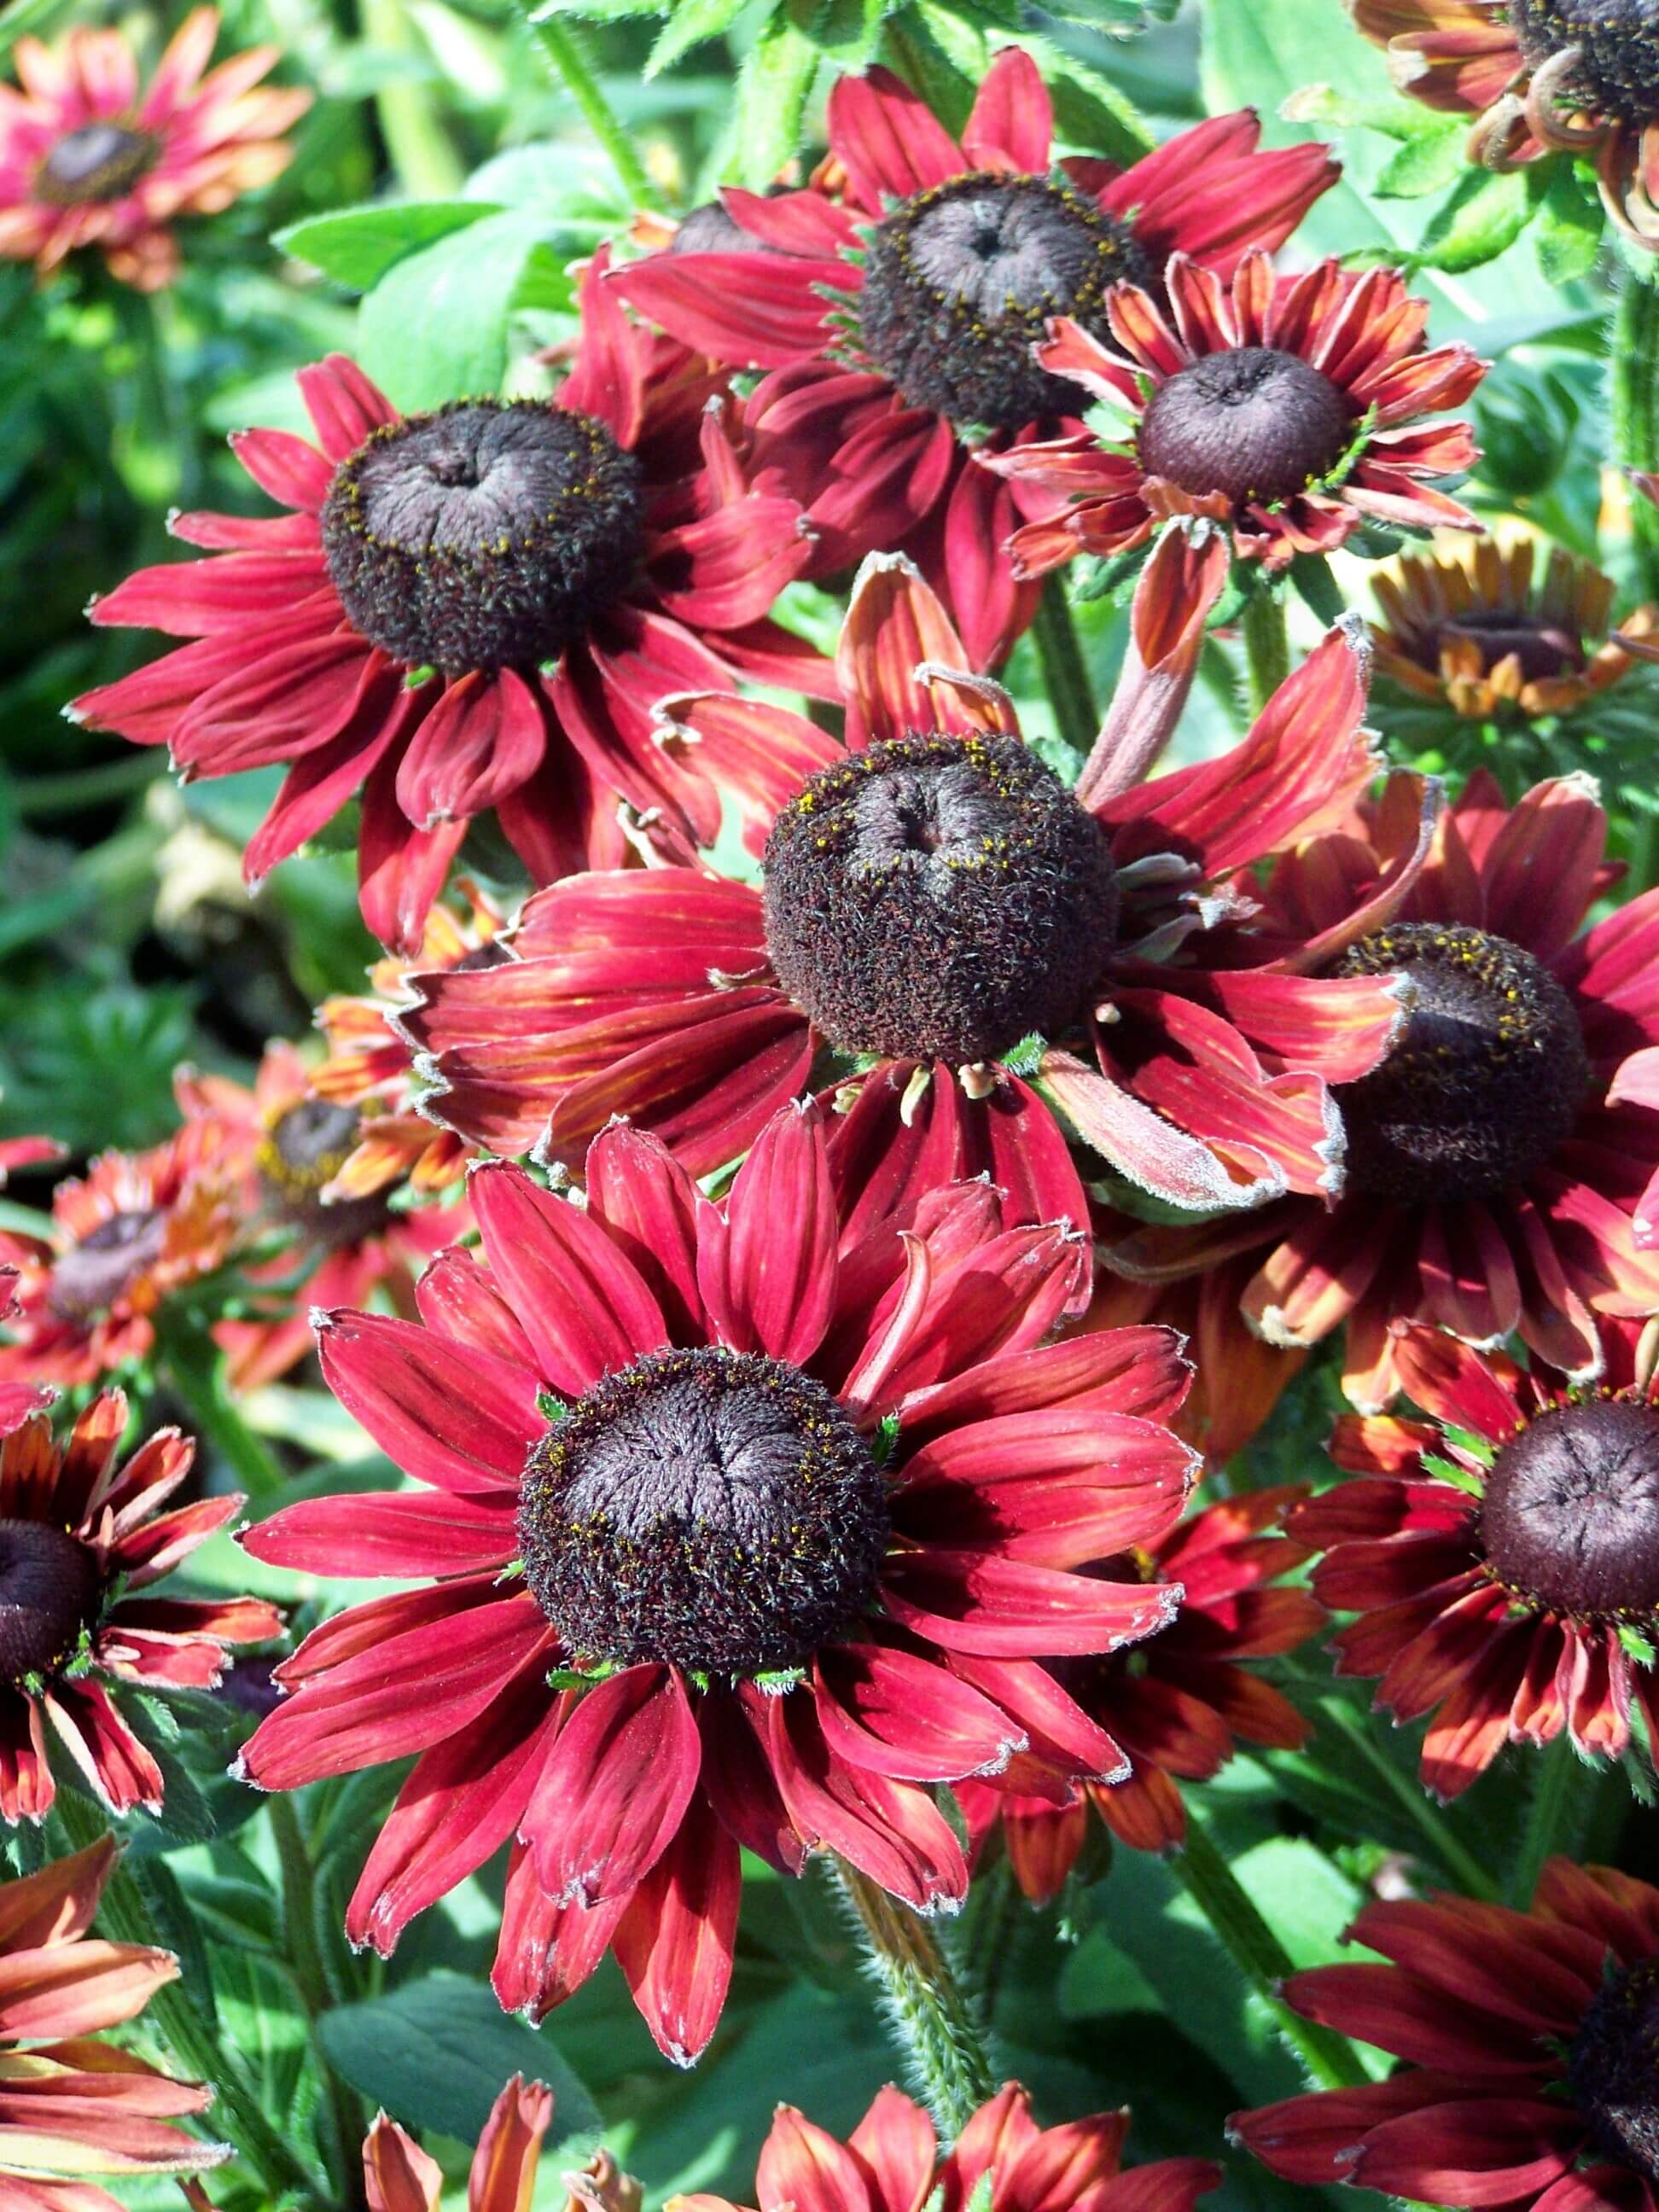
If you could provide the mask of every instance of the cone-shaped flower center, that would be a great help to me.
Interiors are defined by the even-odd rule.
[[[858,313],[863,349],[913,406],[936,410],[960,424],[1013,429],[1049,414],[1080,411],[1089,402],[1079,388],[1042,371],[1030,355],[1050,316],[1070,315],[1098,335],[1105,334],[1104,301],[1114,283],[1149,280],[1152,265],[1130,230],[1069,186],[1036,175],[968,173],[903,201],[876,227],[871,237]]]
[[[95,1619],[103,1583],[97,1560],[88,1547],[63,1529],[41,1522],[0,1518],[0,1680],[20,1686],[29,1678],[49,1675],[73,1657],[82,1632]]]
[[[1447,620],[1438,635],[1444,643],[1468,639],[1478,645],[1488,670],[1511,654],[1518,659],[1523,680],[1530,682],[1577,673],[1583,671],[1587,662],[1578,635],[1559,625],[1530,621],[1516,614],[1492,611],[1468,613]]]
[[[69,206],[110,203],[121,199],[153,167],[159,150],[154,140],[146,135],[107,120],[88,123],[65,134],[54,143],[36,171],[33,185],[34,198],[50,204]]]
[[[1193,496],[1219,496],[1235,506],[1277,503],[1294,497],[1335,467],[1351,440],[1353,417],[1345,396],[1328,377],[1293,354],[1267,347],[1246,347],[1201,356],[1158,386],[1142,419],[1137,442],[1138,457],[1146,472],[1171,481]]]
[[[1651,1617],[1659,1605],[1659,1409],[1644,1401],[1609,1398],[1547,1409],[1501,1449],[1486,1477],[1480,1513],[1481,1541],[1489,1570],[1504,1586],[1545,1607],[1579,1618]]]
[[[166,1237],[166,1215],[159,1209],[137,1209],[116,1213],[98,1224],[57,1260],[52,1269],[46,1298],[54,1311],[65,1319],[79,1322],[105,1312],[161,1257]]]
[[[527,1585],[574,1657],[626,1665],[654,1661],[724,1676],[794,1666],[850,1630],[871,1601],[890,1533],[885,1485],[866,1443],[830,1391],[794,1368],[760,1355],[703,1348],[651,1353],[605,1380],[569,1410],[531,1455],[517,1521]]]
[[[1413,923],[1392,926],[1362,939],[1337,963],[1336,974],[1352,976],[1404,971],[1416,992],[1403,1033],[1380,1068],[1337,1092],[1347,1131],[1349,1185],[1369,1196],[1403,1205],[1489,1198],[1525,1182],[1571,1131],[1590,1083],[1590,1070],[1577,1014],[1563,986],[1534,956],[1505,939],[1460,925]]]
[[[389,1218],[384,1201],[378,1196],[324,1202],[321,1193],[342,1169],[359,1139],[359,1118],[355,1108],[308,1097],[285,1110],[272,1124],[257,1154],[261,1187],[270,1210],[282,1219],[305,1231],[311,1238],[334,1249],[357,1242],[384,1229]]]
[[[1647,1959],[1619,1971],[1603,1987],[1587,2012],[1568,2052],[1568,2083],[1573,2104],[1588,2126],[1595,2152],[1659,2182],[1659,1960]]]
[[[456,673],[541,665],[580,638],[630,584],[644,543],[639,465],[595,418],[537,403],[465,402],[384,426],[337,468],[321,514],[328,571],[354,628],[402,664]]]
[[[1572,47],[1578,52],[1563,91],[1590,109],[1638,124],[1659,116],[1659,0],[1510,0],[1510,24],[1526,59],[1534,68]]]
[[[877,744],[815,775],[775,821],[766,847],[764,907],[767,944],[778,978],[830,1042],[842,1050],[969,1064],[998,1055],[1034,1030],[1050,1036],[1077,1014],[1114,943],[1118,902],[1107,836],[1064,785],[1016,738],[930,734]]]

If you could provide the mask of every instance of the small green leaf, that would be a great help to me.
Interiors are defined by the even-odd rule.
[[[1415,137],[1402,143],[1380,173],[1374,189],[1377,198],[1399,199],[1423,197],[1454,183],[1468,166],[1465,148],[1467,127],[1456,122],[1437,135]]]
[[[291,257],[305,261],[336,282],[362,293],[369,290],[401,259],[502,210],[487,201],[457,199],[363,206],[306,219],[276,233],[273,243]]]
[[[1534,241],[1540,270],[1549,283],[1558,285],[1589,276],[1594,271],[1600,254],[1605,228],[1604,210],[1592,175],[1569,160],[1551,164],[1535,220]]]
[[[1414,258],[1421,264],[1451,273],[1467,273],[1494,259],[1516,240],[1533,211],[1526,178],[1522,173],[1495,173],[1473,170],[1452,191],[1428,226]]]
[[[743,64],[736,87],[735,179],[755,189],[763,189],[793,155],[801,140],[803,117],[821,59],[818,49],[787,13],[778,13],[767,23]]]
[[[722,34],[742,11],[748,0],[684,0],[673,9],[644,66],[643,76],[647,81],[672,64],[694,46]]]

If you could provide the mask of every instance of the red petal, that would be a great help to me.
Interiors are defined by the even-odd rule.
[[[423,829],[486,811],[527,782],[540,763],[547,744],[547,730],[538,695],[512,669],[489,673],[472,672],[447,684],[436,703],[422,718],[403,757],[395,779],[398,806],[410,821]]]
[[[706,1309],[726,1346],[741,1352],[757,1350],[797,1365],[805,1364],[821,1343],[836,1304],[839,1224],[827,1162],[822,1116],[811,1101],[786,1107],[764,1127],[732,1186],[722,1220],[711,1212],[704,1216],[698,1245],[698,1284]]]
[[[418,1480],[462,1495],[486,1496],[507,1489],[515,1501],[527,1454],[546,1431],[538,1407],[536,1374],[403,1321],[366,1314],[339,1311],[326,1316],[319,1337],[319,1354],[325,1379],[339,1401],[398,1465]],[[259,1530],[249,1534],[248,1547],[258,1557]]]
[[[626,1668],[587,1692],[562,1729],[541,1774],[520,1830],[533,1853],[538,1881],[555,1901],[588,1908],[623,1896],[641,1881],[672,1843],[697,1786],[702,1741],[685,1688],[678,1671],[654,1665]]]
[[[701,2056],[717,2027],[730,1981],[742,1885],[738,1848],[701,1798],[692,1799],[678,1833],[631,1895],[613,1940],[615,1954],[658,2048],[677,2065],[690,2066]]]

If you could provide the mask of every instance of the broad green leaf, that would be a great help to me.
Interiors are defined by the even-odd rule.
[[[1559,285],[1589,276],[1595,268],[1606,227],[1604,212],[1593,176],[1573,162],[1564,160],[1553,164],[1535,220],[1534,237],[1540,270],[1550,283]]]
[[[1454,188],[1425,230],[1415,257],[1425,264],[1453,274],[1475,270],[1498,257],[1521,234],[1533,208],[1524,173],[1499,173],[1472,171]]]
[[[402,258],[502,210],[483,200],[467,199],[366,206],[307,219],[276,233],[272,242],[294,258],[304,260],[338,283],[367,293]]]
[[[542,213],[492,212],[465,229],[399,261],[365,298],[360,308],[358,358],[366,371],[405,411],[430,407],[467,396],[495,394],[501,387],[507,367],[509,319],[519,282],[532,249],[548,236],[549,222]]]
[[[794,155],[801,141],[803,117],[821,59],[817,48],[787,13],[777,14],[768,22],[744,61],[737,83],[735,133],[731,167],[733,179],[754,189],[763,189]]]

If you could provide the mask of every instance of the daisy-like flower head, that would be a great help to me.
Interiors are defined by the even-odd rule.
[[[13,51],[19,87],[0,87],[0,256],[33,262],[44,276],[79,248],[98,248],[114,276],[146,292],[164,287],[177,273],[179,252],[170,226],[179,216],[219,213],[242,194],[269,183],[286,167],[293,152],[282,137],[310,106],[312,94],[301,88],[255,88],[281,57],[274,46],[250,49],[204,75],[219,29],[218,9],[202,6],[185,16],[145,88],[133,52],[120,30],[74,27],[57,47],[21,37]]]
[[[46,1415],[33,1417],[0,1441],[0,1818],[42,1820],[56,1798],[45,1729],[49,1723],[88,1785],[114,1811],[161,1810],[164,1780],[156,1762],[122,1717],[115,1693],[123,1682],[206,1690],[219,1683],[232,1644],[263,1641],[281,1633],[282,1616],[271,1606],[253,1599],[202,1601],[154,1595],[154,1589],[195,1549],[236,1517],[246,1500],[235,1494],[162,1510],[190,1473],[195,1446],[173,1428],[156,1431],[125,1462],[118,1455],[128,1415],[125,1395],[116,1390],[94,1398],[60,1442]]]
[[[1230,283],[1183,254],[1164,269],[1167,305],[1146,288],[1121,282],[1107,295],[1105,340],[1072,318],[1058,317],[1035,356],[1050,373],[1073,381],[1127,419],[1122,445],[1103,444],[1085,431],[979,456],[982,465],[1072,503],[1018,530],[1009,543],[1017,574],[1040,577],[1083,552],[1114,556],[1144,544],[1170,515],[1208,516],[1229,529],[1236,556],[1279,571],[1299,555],[1329,555],[1371,521],[1422,531],[1448,525],[1478,531],[1480,520],[1432,482],[1467,471],[1479,457],[1467,424],[1427,419],[1469,398],[1487,366],[1464,344],[1424,348],[1428,309],[1394,270],[1348,275],[1334,258],[1297,278],[1277,280],[1266,253],[1248,254]]]
[[[1659,1723],[1659,1686],[1650,1671],[1659,1640],[1659,1403],[1633,1364],[1633,1328],[1604,1329],[1603,1382],[1585,1391],[1545,1366],[1526,1373],[1498,1351],[1482,1354],[1441,1333],[1414,1326],[1401,1332],[1395,1356],[1407,1395],[1429,1416],[1346,1416],[1336,1425],[1331,1454],[1352,1480],[1296,1508],[1286,1525],[1298,1541],[1323,1553],[1312,1586],[1327,1607],[1358,1616],[1334,1640],[1340,1673],[1381,1678],[1376,1702],[1401,1722],[1432,1715],[1421,1759],[1424,1784],[1443,1800],[1462,1793],[1510,1742],[1541,1745],[1566,1729],[1581,1756],[1618,1758],[1629,1744],[1633,1699],[1652,1729]]]
[[[1357,27],[1387,52],[1390,73],[1401,90],[1442,112],[1470,114],[1469,159],[1493,168],[1512,167],[1562,150],[1593,157],[1606,211],[1628,239],[1650,249],[1659,248],[1659,23],[1653,0],[1347,0]]]
[[[173,533],[215,557],[138,571],[92,609],[98,624],[155,628],[195,641],[73,704],[74,717],[144,744],[165,744],[186,780],[288,762],[289,774],[243,860],[255,884],[361,790],[360,885],[364,920],[384,944],[411,952],[471,818],[492,810],[536,881],[625,858],[620,805],[652,816],[668,835],[716,835],[717,803],[696,773],[665,759],[652,732],[651,708],[665,692],[732,686],[738,669],[793,690],[823,690],[827,665],[767,617],[775,597],[807,562],[810,544],[795,501],[750,485],[731,446],[714,379],[682,348],[631,325],[602,277],[602,252],[584,277],[580,354],[552,404],[477,398],[405,418],[349,361],[337,356],[298,374],[322,450],[283,432],[250,430],[232,441],[255,482],[293,512],[276,520],[194,514],[174,518]]]
[[[216,1129],[242,1168],[243,1219],[288,1230],[296,1244],[246,1270],[253,1288],[276,1284],[274,1317],[225,1319],[212,1332],[228,1357],[228,1377],[236,1389],[254,1389],[287,1373],[314,1349],[307,1313],[292,1289],[296,1260],[307,1266],[307,1304],[366,1304],[378,1293],[412,1316],[415,1279],[438,1250],[465,1233],[471,1224],[465,1205],[394,1209],[384,1180],[362,1196],[342,1194],[338,1187],[347,1168],[371,1139],[377,1118],[371,1100],[362,1108],[324,1097],[295,1048],[280,1039],[267,1045],[251,1090],[228,1079],[181,1073],[174,1086],[187,1123]]]
[[[740,1153],[780,1103],[816,1080],[836,1114],[830,1158],[845,1202],[886,1209],[956,1176],[985,1173],[1007,1194],[1009,1221],[1089,1219],[1060,1114],[1118,1173],[1171,1203],[1209,1209],[1258,1205],[1286,1188],[1328,1193],[1340,1179],[1340,1135],[1326,1087],[1374,1067],[1401,1016],[1391,981],[1212,974],[1204,962],[1203,883],[1345,811],[1376,767],[1364,730],[1364,667],[1346,633],[1335,632],[1280,690],[1232,754],[1085,805],[1022,744],[1006,696],[981,679],[951,677],[963,648],[938,599],[906,561],[872,559],[856,587],[842,648],[848,743],[781,710],[708,695],[668,702],[670,738],[735,793],[764,865],[761,886],[685,869],[582,876],[532,899],[511,941],[514,960],[491,970],[418,979],[423,1001],[399,1018],[441,1086],[426,1110],[497,1152],[538,1145],[573,1167],[613,1112],[655,1130],[696,1175]]]
[[[137,2018],[155,1991],[178,1978],[178,1962],[166,1951],[95,1940],[88,1934],[103,1889],[118,1862],[118,1845],[108,1837],[23,1879],[0,1883],[0,1961],[3,1964],[4,2002],[0,2007],[0,2062],[6,2072],[5,2112],[0,2121],[0,2179],[9,2212],[123,2212],[116,2198],[87,2178],[184,2175],[218,2165],[231,2154],[228,2147],[193,2137],[175,2123],[206,2111],[213,2094],[204,2085],[174,2080],[131,2052],[100,2039],[103,2031]]]
[[[1644,605],[1622,622],[1619,638],[1609,635],[1615,586],[1592,564],[1553,546],[1541,584],[1534,584],[1535,543],[1522,538],[1504,550],[1486,540],[1465,555],[1402,556],[1395,570],[1379,572],[1372,586],[1385,621],[1372,627],[1377,672],[1422,700],[1447,707],[1460,718],[1530,720],[1573,712],[1619,683],[1638,657],[1625,642],[1652,641],[1659,654],[1659,607]]]
[[[719,208],[695,211],[668,252],[618,271],[612,282],[663,326],[716,359],[770,370],[744,411],[757,455],[783,471],[818,530],[817,572],[840,569],[869,550],[907,550],[950,606],[975,670],[994,666],[1033,617],[1035,592],[1018,584],[1000,550],[1024,512],[1046,511],[1052,500],[1008,489],[975,470],[971,456],[1075,429],[1088,398],[1073,381],[1037,367],[1030,350],[1050,317],[1068,313],[1103,336],[1107,295],[1120,278],[1156,286],[1170,256],[1180,252],[1228,276],[1247,248],[1276,249],[1339,173],[1322,146],[1260,151],[1258,120],[1249,110],[1205,121],[1122,172],[1096,158],[1053,161],[1050,99],[1030,56],[1015,46],[994,59],[959,143],[890,72],[842,78],[829,99],[826,172],[805,189],[763,196],[726,188]]]
[[[754,2199],[757,2212],[915,2212],[917,2206],[937,2203],[940,2212],[967,2212],[981,2202],[1002,2212],[1191,2212],[1198,2198],[1220,2184],[1220,2170],[1211,2161],[1191,2158],[1166,2160],[1124,2171],[1121,2161],[1130,2121],[1127,2111],[1100,2113],[1045,2130],[1037,2127],[1025,2089],[1011,2081],[969,2118],[951,2152],[942,2156],[933,2123],[925,2112],[891,2085],[883,2089],[844,2144],[789,2106],[780,2106],[758,2160]],[[741,2212],[724,2199],[700,2193],[672,2199],[666,2212]]]
[[[276,1672],[289,1696],[248,1742],[242,1771],[266,1790],[421,1753],[349,1904],[348,1934],[388,1953],[405,1923],[517,1834],[494,1982],[504,2006],[540,2015],[573,1991],[613,1948],[659,2045],[687,2063],[706,2045],[724,2003],[738,1910],[740,1844],[790,1874],[828,1848],[919,1910],[954,1906],[968,1882],[961,1846],[925,1785],[997,1769],[1029,1750],[1068,1784],[1115,1766],[1116,1749],[1040,1662],[1137,1640],[1170,1617],[1179,1588],[1099,1579],[1079,1566],[1159,1537],[1180,1514],[1192,1455],[1162,1425],[1186,1388],[1176,1339],[1148,1330],[1038,1348],[1087,1265],[1078,1239],[1060,1227],[1000,1230],[994,1195],[981,1184],[933,1189],[908,1226],[853,1222],[836,1200],[821,1115],[809,1104],[773,1119],[717,1209],[654,1138],[617,1123],[593,1146],[586,1210],[503,1162],[476,1168],[469,1185],[483,1250],[442,1255],[418,1288],[423,1326],[346,1312],[321,1317],[321,1362],[336,1397],[427,1491],[300,1503],[250,1531],[245,1543],[261,1559],[310,1571],[421,1578],[325,1624]]]
[[[1346,1395],[1363,1410],[1381,1410],[1399,1389],[1395,1322],[1419,1319],[1486,1347],[1517,1331],[1533,1352],[1581,1383],[1598,1379],[1604,1358],[1596,1317],[1640,1318],[1659,1305],[1659,893],[1640,896],[1581,935],[1583,919],[1614,874],[1605,863],[1607,820],[1590,781],[1576,775],[1540,782],[1511,809],[1483,770],[1436,824],[1423,866],[1418,780],[1401,777],[1342,830],[1282,858],[1263,891],[1259,926],[1299,972],[1405,974],[1415,1000],[1395,1048],[1374,1073],[1337,1090],[1347,1138],[1347,1188],[1333,1208],[1291,1199],[1250,1220],[1194,1230],[1145,1228],[1108,1253],[1109,1265],[1146,1280],[1189,1274],[1251,1250],[1259,1260],[1242,1300],[1245,1322],[1274,1346],[1306,1347],[1346,1322]]]
[[[0,1377],[78,1386],[147,1355],[155,1338],[152,1316],[169,1297],[223,1264],[236,1236],[238,1171],[225,1130],[207,1125],[186,1128],[160,1146],[135,1155],[110,1152],[94,1159],[84,1178],[66,1179],[54,1192],[49,1240],[0,1232],[0,1261],[16,1271],[16,1307],[0,1323],[9,1341],[0,1344]]]
[[[1406,2061],[1387,2081],[1294,2099],[1232,2117],[1229,2133],[1277,2173],[1314,2186],[1345,2181],[1401,2198],[1455,2207],[1504,2206],[1523,2212],[1650,2212],[1659,2199],[1659,2111],[1651,2051],[1659,2018],[1659,1891],[1622,1872],[1556,1858],[1545,1864],[1529,1913],[1453,1896],[1367,1905],[1348,1933],[1381,1960],[1319,1967],[1290,1976],[1281,1994],[1301,2014]]]
[[[409,979],[417,973],[473,969],[495,965],[509,957],[500,940],[507,916],[477,885],[464,878],[454,888],[469,909],[464,915],[453,904],[441,901],[429,910],[419,950],[407,958],[386,956],[370,969],[373,996],[329,998],[318,1009],[317,1020],[331,1047],[328,1059],[311,1071],[311,1084],[319,1097],[337,1105],[358,1108],[362,1115],[356,1145],[323,1194],[328,1200],[368,1197],[404,1180],[421,1194],[440,1193],[459,1178],[472,1151],[451,1132],[436,1128],[416,1110],[416,1082],[411,1048],[392,1025],[392,1016],[413,999]]]
[[[1292,1749],[1305,1741],[1310,1726],[1285,1697],[1243,1663],[1293,1651],[1325,1623],[1325,1610],[1304,1590],[1270,1586],[1310,1556],[1307,1547],[1276,1532],[1276,1522],[1302,1491],[1279,1487],[1205,1506],[1152,1547],[1102,1565],[1109,1575],[1182,1586],[1182,1606],[1169,1626],[1142,1644],[1115,1655],[1060,1662],[1054,1671],[1077,1701],[1121,1748],[1120,1772],[1079,1787],[1067,1803],[1020,1794],[1016,1770],[994,1783],[964,1781],[957,1792],[975,1846],[987,1844],[999,1830],[1020,1890],[1032,1903],[1048,1903],[1060,1893],[1085,1844],[1091,1805],[1115,1838],[1133,1849],[1161,1851],[1182,1845],[1187,1818],[1179,1784],[1211,1779],[1225,1765],[1238,1741]]]

